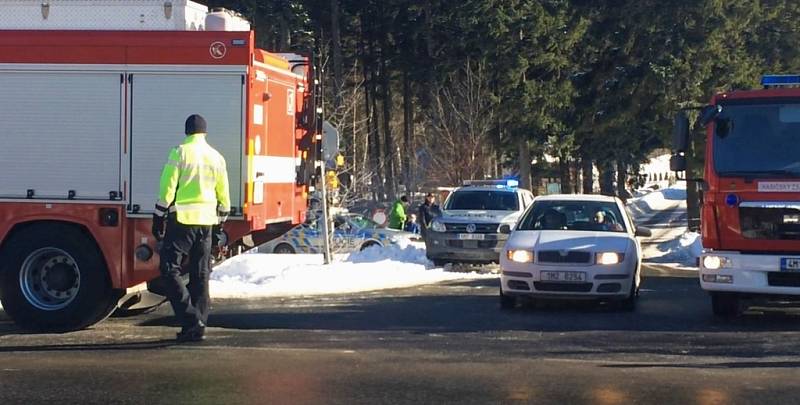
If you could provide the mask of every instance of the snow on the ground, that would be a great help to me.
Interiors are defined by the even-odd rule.
[[[703,250],[701,237],[698,233],[692,232],[685,232],[678,238],[660,243],[653,249],[649,249],[647,262],[665,264],[676,264],[683,267],[697,267],[697,260],[700,256]]]
[[[323,265],[322,255],[243,254],[232,258],[217,266],[211,274],[210,293],[216,298],[260,297],[335,294],[408,287],[451,280],[498,277],[496,275],[448,272],[441,268],[434,268],[425,256],[425,250],[413,245],[394,245],[387,247],[374,246],[338,259],[329,265]]]
[[[643,240],[643,255],[646,262],[664,264],[679,267],[696,267],[696,260],[702,252],[702,246],[701,239],[697,233],[687,232],[686,226],[666,226],[660,224],[651,229],[653,233],[652,237]],[[637,223],[646,225],[652,218],[664,211],[686,210],[686,182],[681,182],[666,188],[657,190],[640,192],[638,197],[627,200],[627,205]]]
[[[629,199],[627,202],[628,206],[636,219],[642,219],[653,215],[661,211],[685,207],[686,201],[686,182],[680,182],[669,187],[645,193],[640,192],[638,197]]]

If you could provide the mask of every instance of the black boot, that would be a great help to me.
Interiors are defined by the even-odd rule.
[[[205,325],[199,321],[193,325],[189,327],[185,327],[176,335],[176,339],[179,343],[204,341]]]

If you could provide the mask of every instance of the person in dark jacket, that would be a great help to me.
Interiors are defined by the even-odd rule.
[[[438,207],[435,203],[435,197],[432,193],[428,193],[425,198],[425,201],[419,206],[418,213],[419,213],[418,218],[421,233],[423,237],[426,235],[427,231],[438,212]]]
[[[404,229],[404,231],[416,234],[420,234],[420,226],[418,223],[416,214],[411,213],[407,219]]]

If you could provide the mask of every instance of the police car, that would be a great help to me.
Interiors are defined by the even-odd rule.
[[[347,253],[364,249],[371,246],[386,246],[404,241],[409,242],[419,241],[419,236],[412,233],[390,229],[380,228],[378,224],[358,214],[344,213],[334,216],[331,243],[331,250],[335,253]],[[303,253],[321,253],[323,249],[323,241],[320,220],[313,219],[303,224],[296,226],[281,236],[258,247],[259,253],[278,253],[282,254]]]
[[[441,215],[432,222],[425,239],[427,256],[437,265],[449,263],[490,263],[499,261],[501,250],[515,224],[526,208],[533,203],[534,197],[531,191],[519,188],[517,180],[485,180],[483,181],[467,181],[463,186],[456,189],[449,195],[442,207]]]

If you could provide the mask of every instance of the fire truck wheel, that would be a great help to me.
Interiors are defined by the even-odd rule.
[[[0,255],[0,293],[4,310],[19,325],[27,329],[37,331],[60,332],[82,329],[106,318],[116,306],[119,295],[111,288],[105,264],[95,244],[79,230],[72,226],[59,224],[43,224],[28,227],[13,235]]]

